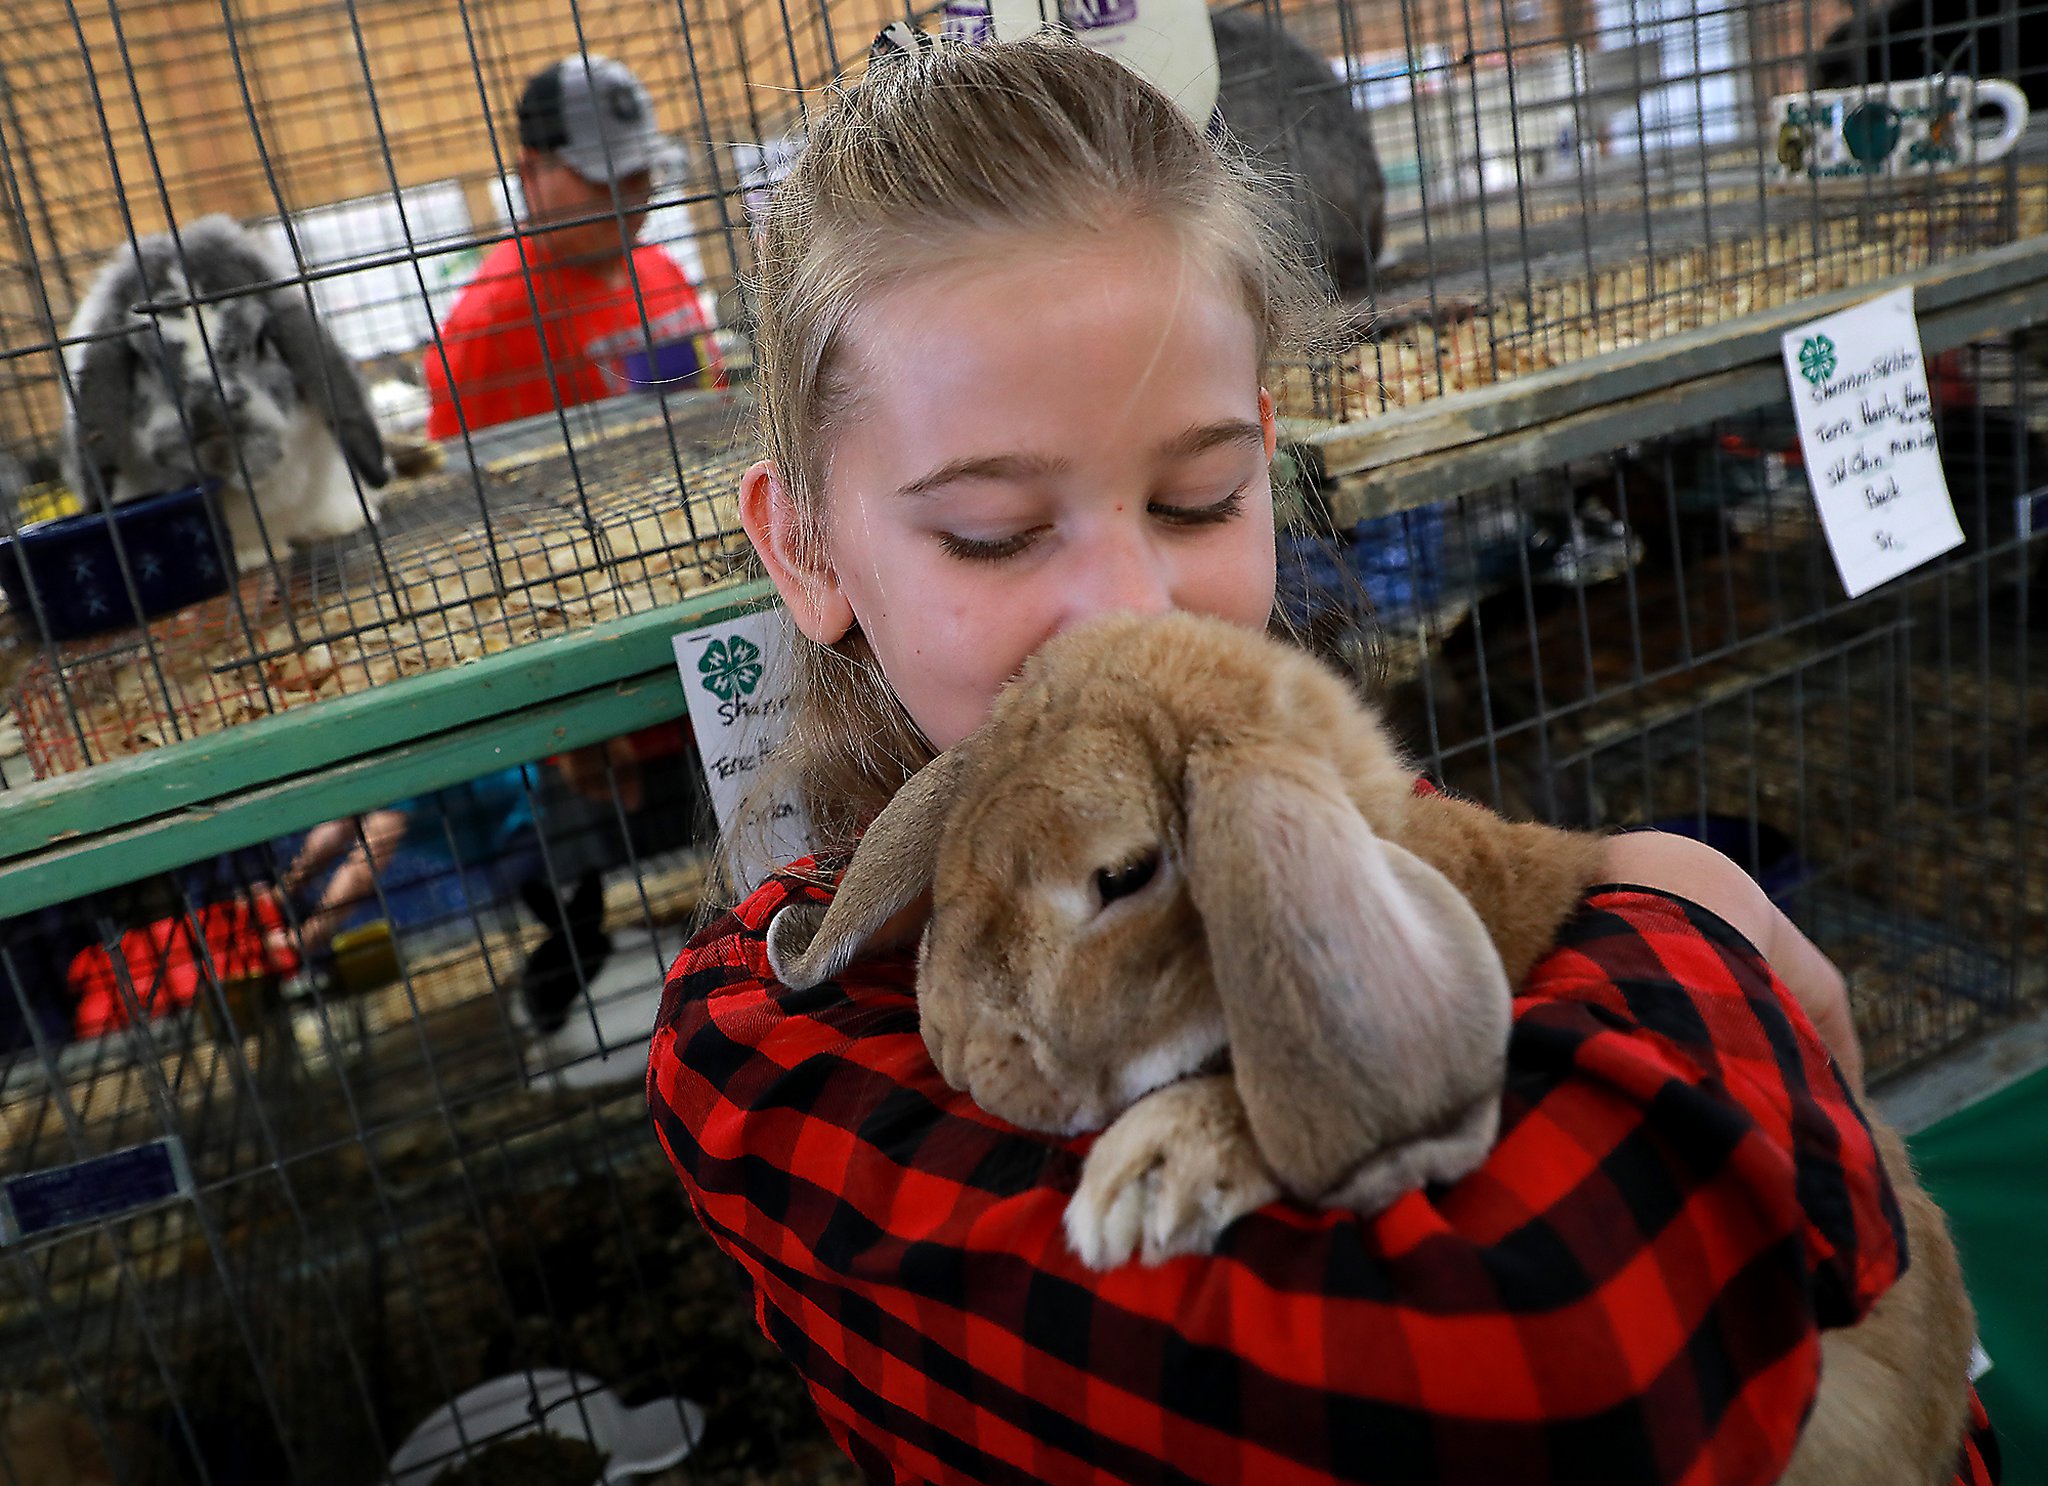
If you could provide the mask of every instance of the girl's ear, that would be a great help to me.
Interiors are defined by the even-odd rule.
[[[830,645],[842,638],[853,626],[854,614],[829,565],[820,565],[804,550],[798,510],[778,467],[772,460],[758,461],[742,476],[739,500],[741,523],[799,630],[815,643]]]
[[[1278,437],[1277,421],[1273,399],[1269,391],[1261,386],[1258,399],[1260,424],[1263,436],[1265,457],[1269,465],[1275,457]]]

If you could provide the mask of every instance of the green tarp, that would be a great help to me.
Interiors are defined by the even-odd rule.
[[[2005,1486],[2048,1486],[2048,1070],[2043,1070],[1923,1131],[1909,1142],[1923,1182],[1951,1219],[1978,1314],[1980,1338],[1994,1365],[1978,1385],[2002,1445]]]

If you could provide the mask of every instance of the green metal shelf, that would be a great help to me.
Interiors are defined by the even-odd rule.
[[[687,708],[670,641],[679,632],[760,609],[774,599],[766,581],[713,591],[685,602],[454,667],[298,709],[152,752],[113,761],[0,795],[0,915],[20,914],[391,802],[683,715]]]

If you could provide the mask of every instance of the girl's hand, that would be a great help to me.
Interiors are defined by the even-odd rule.
[[[1739,866],[1718,851],[1690,838],[1645,830],[1613,837],[1607,846],[1607,876],[1611,881],[1657,888],[1685,898],[1718,914],[1756,946],[1805,1012],[1852,1091],[1862,1098],[1864,1068],[1842,975]]]

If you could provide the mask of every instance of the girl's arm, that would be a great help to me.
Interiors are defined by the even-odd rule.
[[[1854,1093],[1862,1097],[1864,1068],[1842,975],[1750,876],[1724,854],[1696,840],[1649,830],[1618,835],[1607,843],[1608,880],[1638,884],[1677,894],[1713,911],[1754,943],[1784,986],[1793,994]]]

